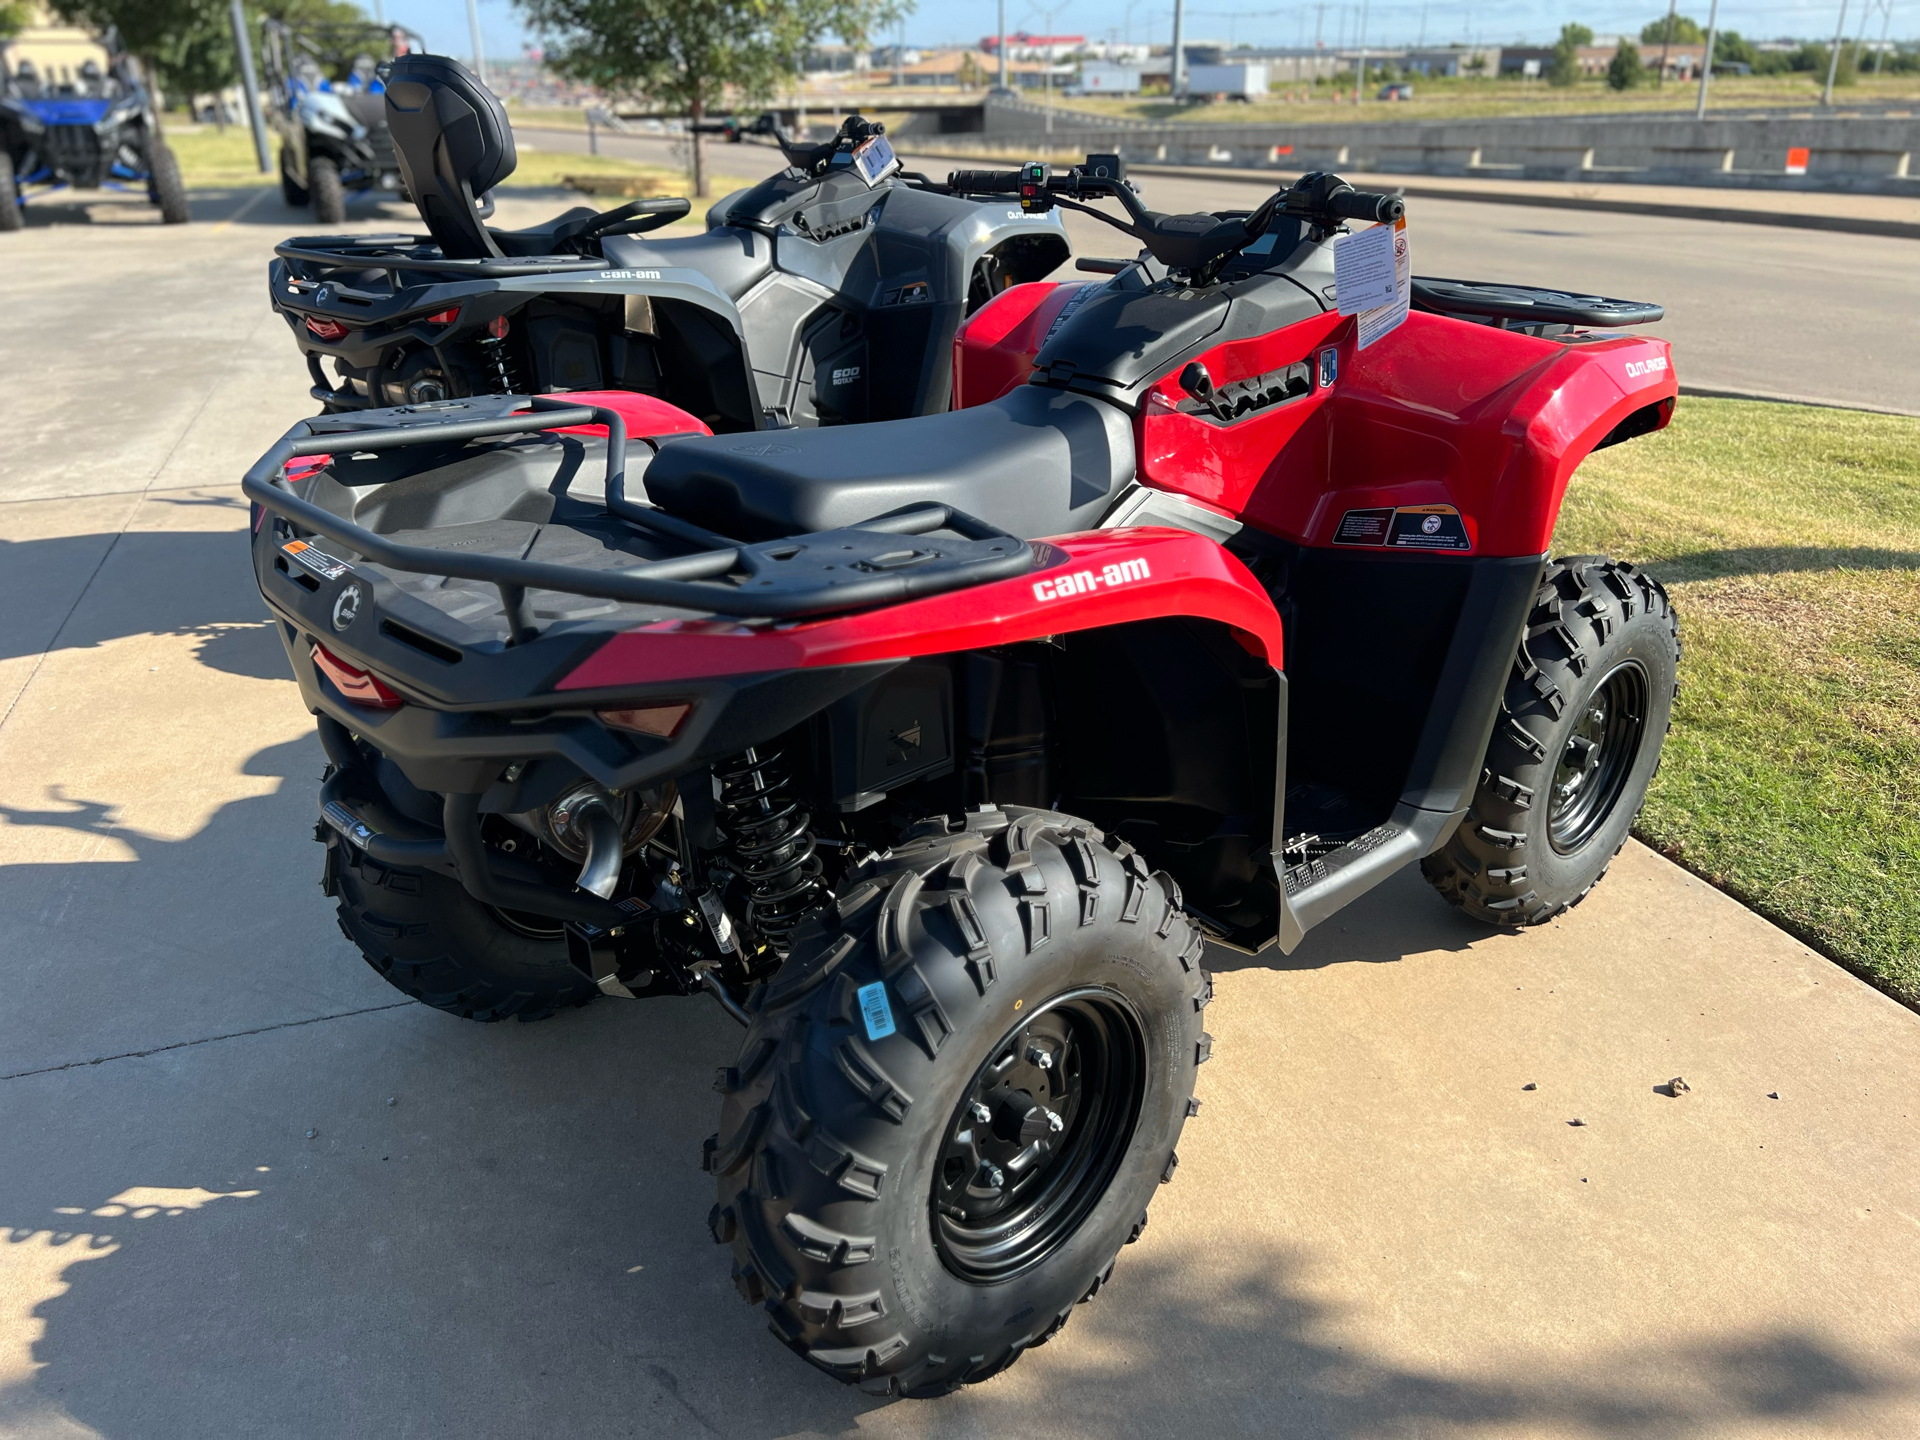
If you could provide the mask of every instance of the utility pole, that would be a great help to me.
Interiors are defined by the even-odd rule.
[[[1712,70],[1713,55],[1717,26],[1717,0],[1713,0],[1711,9],[1701,72],[1695,119],[1704,119]]]
[[[1363,0],[1361,17],[1359,23],[1359,36],[1354,101],[1356,105],[1362,103],[1367,55],[1366,40],[1366,28],[1368,16],[1368,0]]]
[[[1185,69],[1183,51],[1184,0],[1174,0],[1172,50],[1169,76],[1170,96],[1176,103],[1185,97]]]
[[[269,146],[260,100],[254,63],[242,0],[231,0],[230,18],[241,76],[243,94],[254,142],[258,166],[261,173],[270,173]]]
[[[1847,9],[1847,0],[1842,0],[1834,40],[1831,48],[1829,66],[1825,81],[1821,103],[1825,107],[1830,107],[1832,103],[1832,95]]]
[[[997,49],[999,81],[997,87],[1005,91],[1009,84],[1009,72],[1005,18],[1005,0],[998,0],[998,30]]]
[[[488,84],[482,37],[477,7],[477,0],[467,0],[467,8],[474,59],[474,72],[483,86]]]
[[[1419,37],[1416,48],[1424,48],[1428,14],[1428,4],[1422,3],[1421,16],[1419,32]],[[1670,0],[1671,4],[1675,0]]]
[[[1883,14],[1883,33],[1879,48],[1876,51],[1874,72],[1877,76],[1882,73],[1882,64],[1887,45],[1887,37],[1890,24],[1892,0],[1883,0],[1882,8]]]
[[[1656,90],[1663,87],[1665,74],[1674,25],[1677,0],[1670,0],[1669,9],[1662,44],[1660,67],[1656,77]]]

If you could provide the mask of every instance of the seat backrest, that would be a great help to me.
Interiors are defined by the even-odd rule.
[[[460,63],[446,56],[411,54],[394,60],[385,88],[386,117],[403,180],[432,236],[448,259],[499,259],[501,250],[484,225],[476,201],[514,172],[517,160],[511,127],[501,102]]]

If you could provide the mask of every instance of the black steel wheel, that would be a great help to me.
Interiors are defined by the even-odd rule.
[[[1585,555],[1558,559],[1548,564],[1521,642],[1470,812],[1441,849],[1422,862],[1426,876],[1450,902],[1493,924],[1526,925],[1544,922],[1580,901],[1600,879],[1627,838],[1657,769],[1672,710],[1680,650],[1675,616],[1663,587],[1631,565]]]
[[[948,1127],[931,1193],[935,1242],[948,1269],[979,1284],[1003,1280],[1043,1261],[1072,1235],[1110,1184],[1127,1151],[1145,1091],[1144,1030],[1132,1002],[1116,991],[1090,989],[1066,993],[1036,1008],[1005,1037],[981,1066]]]
[[[828,912],[799,926],[789,959],[747,1005],[752,1019],[738,1062],[721,1072],[722,1118],[702,1161],[718,1182],[711,1231],[733,1250],[735,1285],[789,1347],[823,1371],[877,1394],[937,1395],[995,1375],[1053,1334],[1109,1281],[1119,1251],[1141,1235],[1151,1195],[1172,1176],[1197,1070],[1212,1046],[1200,1023],[1211,993],[1202,936],[1184,914],[1174,882],[1082,820],[1018,807],[926,822],[843,882]]]
[[[1573,730],[1561,750],[1548,795],[1548,834],[1554,850],[1564,856],[1577,852],[1607,823],[1629,783],[1644,739],[1647,711],[1646,669],[1637,661],[1627,660],[1604,677],[1578,709]]]

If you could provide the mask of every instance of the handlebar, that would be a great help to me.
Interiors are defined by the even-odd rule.
[[[1328,198],[1327,213],[1341,219],[1382,223],[1393,223],[1402,218],[1405,212],[1404,199],[1400,196],[1374,192],[1366,192],[1349,189],[1332,195]]]

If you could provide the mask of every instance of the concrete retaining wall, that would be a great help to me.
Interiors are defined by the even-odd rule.
[[[947,148],[980,148],[983,152],[1067,154],[1118,150],[1129,162],[1299,172],[1320,168],[1354,172],[1752,187],[1920,195],[1920,118],[1806,116],[1531,118],[1369,123],[1149,124],[1056,110],[1050,136],[1040,106],[994,100],[985,107],[982,133],[941,137]],[[1786,174],[1787,151],[1798,147],[1810,151],[1806,175]]]

